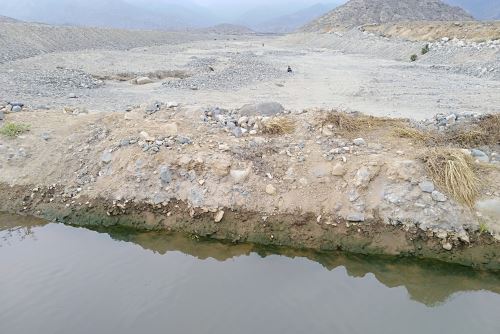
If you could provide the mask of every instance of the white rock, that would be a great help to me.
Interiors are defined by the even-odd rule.
[[[247,124],[249,119],[249,117],[245,116],[241,116],[243,117],[240,117],[238,121],[238,125],[240,125],[240,126],[244,124]]]
[[[271,195],[275,195],[277,191],[275,187],[271,184],[269,184],[267,185],[265,190],[267,194]]]
[[[443,194],[441,192],[434,190],[431,195],[433,199],[434,200],[438,202],[445,202],[447,201],[447,197]]]
[[[215,223],[217,223],[221,222],[224,216],[224,212],[225,213],[223,210],[219,210],[215,215],[214,220]]]
[[[135,81],[137,85],[140,85],[149,84],[153,82],[149,77],[140,77],[135,80]]]
[[[446,251],[451,251],[453,247],[451,243],[447,242],[448,243],[445,243],[442,245],[443,249],[448,250]]]
[[[175,108],[179,106],[179,103],[177,102],[167,102],[166,107],[169,108]]]
[[[240,170],[231,169],[230,171],[230,175],[236,183],[240,183],[243,182],[249,177],[250,173],[250,169]]]
[[[155,138],[151,136],[146,132],[145,131],[141,131],[140,133],[141,137],[143,137],[146,141],[151,142],[155,140]]]
[[[347,215],[346,220],[352,222],[363,222],[365,221],[365,217],[363,213],[351,213]]]
[[[346,169],[341,163],[337,163],[332,169],[332,175],[335,176],[344,176],[346,173]]]
[[[435,190],[435,187],[433,182],[428,181],[424,181],[420,183],[419,186],[422,192],[431,193]]]
[[[357,146],[362,146],[366,145],[366,143],[364,139],[362,138],[357,138],[355,139],[354,139],[353,143]]]

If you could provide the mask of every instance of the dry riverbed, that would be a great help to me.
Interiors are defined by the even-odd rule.
[[[45,110],[24,109],[20,112],[6,114],[4,123],[17,126],[18,131],[12,138],[2,134],[0,145],[0,210],[35,215],[72,224],[93,225],[125,225],[140,228],[179,231],[226,240],[328,250],[340,249],[360,253],[427,257],[481,268],[500,269],[499,225],[500,175],[498,168],[498,115],[486,116],[477,114],[439,115],[430,120],[417,123],[405,120],[377,118],[354,113],[308,109],[291,113],[275,102],[228,109],[158,102],[135,107],[130,112],[88,113],[83,109]],[[471,187],[465,189],[452,180],[456,175]]]

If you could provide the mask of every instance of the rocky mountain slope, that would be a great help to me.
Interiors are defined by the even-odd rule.
[[[18,20],[8,17],[0,15],[0,23],[12,23],[19,22]]]
[[[312,22],[302,28],[303,31],[309,32],[328,31],[334,29],[345,29],[367,24],[375,24],[404,21],[416,21],[420,20],[429,21],[460,21],[473,20],[473,17],[461,8],[448,5],[439,0],[352,0]]]

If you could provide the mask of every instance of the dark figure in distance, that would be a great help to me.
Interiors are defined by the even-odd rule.
[[[287,71],[288,73],[292,73],[293,71],[291,67],[289,66],[288,65]]]

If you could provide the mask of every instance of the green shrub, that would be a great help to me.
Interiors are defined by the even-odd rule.
[[[427,44],[422,48],[421,53],[423,55],[424,55],[429,52],[429,44]]]
[[[481,235],[489,232],[489,230],[487,224],[483,222],[481,222],[479,226],[479,234]]]
[[[30,125],[19,123],[7,123],[2,127],[0,129],[0,134],[9,137],[13,138],[18,136],[30,130]]]
[[[419,57],[415,54],[413,54],[412,56],[411,54],[410,60],[413,62],[417,60],[418,58]]]

